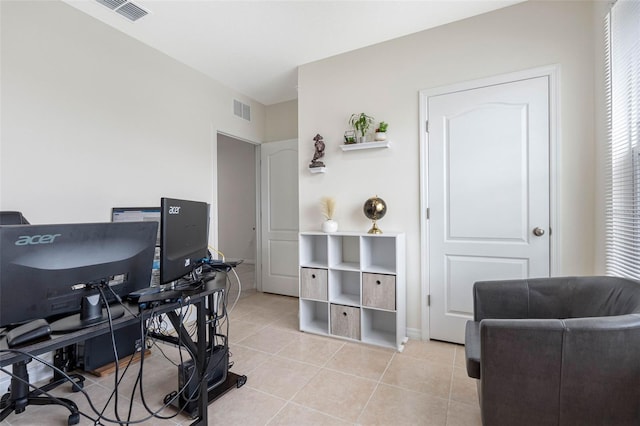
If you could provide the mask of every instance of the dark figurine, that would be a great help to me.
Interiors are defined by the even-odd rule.
[[[325,144],[323,141],[323,137],[319,134],[318,134],[312,139],[316,142],[314,144],[315,148],[315,152],[312,160],[310,164],[309,163],[309,168],[325,167],[324,163],[318,160],[324,156]]]

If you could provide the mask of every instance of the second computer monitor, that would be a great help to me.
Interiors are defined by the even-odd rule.
[[[204,202],[166,198],[161,198],[161,244],[160,267],[160,282],[164,284],[180,279],[198,267],[202,259],[208,257],[208,241],[209,205]]]
[[[151,286],[158,286],[160,283],[160,274],[159,270],[160,266],[160,229],[161,211],[160,207],[113,207],[112,209],[111,222],[123,222],[150,221],[158,223],[158,230],[150,283]]]

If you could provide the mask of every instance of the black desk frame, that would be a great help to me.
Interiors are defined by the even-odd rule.
[[[178,333],[181,343],[188,346],[196,356],[195,362],[200,383],[200,391],[197,404],[198,408],[198,416],[192,424],[194,426],[207,426],[207,409],[209,401],[207,378],[202,376],[206,366],[206,352],[208,345],[208,338],[214,338],[211,334],[213,325],[207,321],[207,316],[214,300],[214,294],[219,293],[223,294],[226,287],[226,273],[218,272],[216,278],[205,283],[203,287],[195,291],[185,291],[183,295],[183,301],[159,304],[152,309],[141,310],[139,316],[132,316],[127,310],[123,317],[113,320],[113,331],[139,322],[141,317],[144,322],[153,314],[167,314]],[[0,353],[0,367],[11,365],[20,361],[27,361],[32,356],[36,356],[54,351],[99,336],[110,333],[111,329],[108,322],[66,334],[54,335],[50,339],[16,348],[30,355],[6,352]],[[175,311],[188,304],[194,305],[196,310],[197,343],[193,341]],[[6,341],[3,337],[0,341],[0,349],[7,349]],[[129,309],[134,312],[138,310],[138,306],[134,304],[128,304]]]

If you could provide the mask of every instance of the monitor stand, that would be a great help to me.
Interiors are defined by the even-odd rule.
[[[51,323],[51,332],[57,334],[70,332],[79,330],[109,321],[109,314],[106,308],[102,308],[100,293],[82,297],[81,308],[81,312],[77,314],[62,318]],[[124,307],[117,305],[109,307],[112,320],[122,317],[124,314]]]

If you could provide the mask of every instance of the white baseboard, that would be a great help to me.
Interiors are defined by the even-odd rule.
[[[407,335],[407,337],[412,340],[422,340],[421,331],[420,329],[412,328],[408,328],[406,329]]]

